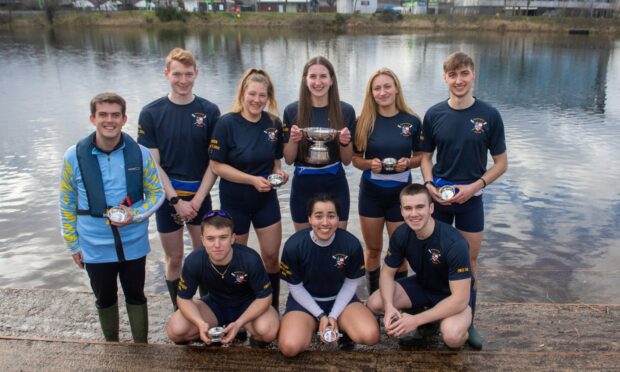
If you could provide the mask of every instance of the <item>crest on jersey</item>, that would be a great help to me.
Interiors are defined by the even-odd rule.
[[[203,113],[193,113],[192,116],[195,120],[193,124],[195,126],[200,128],[205,126],[205,119],[206,115]]]
[[[237,284],[242,284],[246,282],[247,280],[248,274],[244,272],[240,271],[236,271],[231,273],[231,274],[234,278],[234,283]]]
[[[437,265],[441,263],[440,258],[441,260],[441,254],[439,250],[440,249],[433,248],[428,250],[428,251],[430,254],[430,260],[433,264]]]
[[[346,261],[348,258],[348,256],[343,254],[336,254],[331,257],[335,260],[335,267],[338,268],[344,268],[346,265]]]
[[[401,135],[405,137],[408,137],[412,135],[412,129],[411,129],[413,125],[410,123],[402,123],[397,126],[401,129]]]
[[[267,137],[270,142],[274,142],[277,141],[277,136],[278,130],[274,128],[269,128],[265,130],[264,133],[267,134]]]
[[[485,126],[487,126],[487,122],[484,119],[480,118],[472,118],[474,119],[470,119],[470,121],[473,125],[472,130],[475,134],[480,134],[484,132]]]

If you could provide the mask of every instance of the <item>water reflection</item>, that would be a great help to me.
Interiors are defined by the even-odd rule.
[[[459,48],[473,55],[479,69],[475,95],[497,106],[505,120],[510,162],[509,172],[488,190],[486,198],[487,233],[481,255],[481,301],[617,302],[620,292],[615,284],[619,278],[620,207],[617,188],[620,166],[617,154],[620,113],[620,60],[614,53],[620,46],[617,41],[606,37],[547,35],[421,33],[345,34],[291,31],[275,33],[271,30],[207,30],[191,31],[114,29],[106,30],[60,30],[45,32],[16,31],[0,33],[0,57],[4,73],[0,75],[0,100],[3,110],[0,133],[0,287],[87,288],[86,276],[76,270],[64,249],[58,229],[56,196],[59,166],[65,149],[92,130],[88,123],[88,101],[98,92],[114,89],[128,100],[128,132],[135,136],[139,108],[169,90],[162,76],[164,58],[171,48],[181,46],[197,53],[200,72],[195,92],[217,103],[224,112],[230,107],[236,84],[243,70],[253,65],[266,69],[274,76],[280,108],[296,99],[302,67],[308,58],[320,54],[327,56],[336,66],[342,98],[359,109],[367,77],[379,67],[388,66],[400,76],[408,101],[421,116],[429,106],[447,97],[441,65],[446,55]],[[151,225],[153,251],[148,260],[147,291],[164,291],[162,253],[156,234]],[[352,216],[356,216],[359,172],[350,166],[347,170],[352,196]],[[287,186],[278,191],[285,220],[289,219]],[[359,234],[359,223],[352,218],[349,229]],[[292,232],[285,222],[285,237]],[[420,180],[417,170],[413,179]]]

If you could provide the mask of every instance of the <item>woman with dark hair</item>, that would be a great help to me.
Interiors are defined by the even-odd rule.
[[[410,169],[420,166],[421,153],[417,152],[421,125],[419,118],[405,102],[400,81],[393,71],[382,67],[372,75],[367,84],[362,109],[354,130],[354,146],[353,165],[363,171],[360,182],[359,201],[358,205],[361,229],[365,244],[365,260],[368,278],[368,290],[369,294],[379,289],[380,258],[383,246],[383,230],[385,224],[389,237],[404,222],[400,209],[399,193],[412,179]],[[407,277],[406,263],[396,277]]]
[[[276,191],[266,177],[272,174],[280,175],[283,185],[288,179],[288,174],[281,170],[280,161],[283,147],[281,122],[277,116],[277,105],[273,84],[269,76],[265,71],[257,69],[247,69],[238,86],[236,97],[231,112],[221,117],[217,123],[210,146],[210,153],[213,170],[221,179],[219,186],[221,207],[231,214],[235,222],[236,243],[247,246],[250,224],[253,224],[260,246],[260,250],[273,290],[272,304],[278,309],[279,285],[279,252],[282,236],[281,217],[279,204]],[[268,112],[263,110],[268,107]]]
[[[284,246],[281,263],[281,277],[288,283],[289,295],[278,338],[279,348],[285,356],[292,357],[309,348],[313,335],[318,329],[322,341],[330,342],[337,338],[341,329],[353,342],[366,345],[373,345],[379,342],[380,336],[378,324],[370,310],[363,305],[355,294],[358,285],[364,275],[363,251],[359,240],[350,233],[338,227],[340,210],[338,201],[330,195],[318,194],[308,202],[308,220],[311,227],[297,232],[290,237]]]
[[[340,101],[336,76],[333,66],[326,58],[319,56],[309,60],[304,67],[300,87],[299,100],[286,106],[283,117],[284,133],[284,157],[287,164],[295,164],[295,171],[291,188],[290,205],[291,213],[296,231],[309,227],[306,214],[306,204],[313,195],[321,192],[334,194],[343,207],[340,216],[339,227],[346,229],[348,219],[350,202],[349,189],[342,164],[348,165],[352,159],[351,132],[355,119],[355,111],[351,105]],[[339,133],[333,141],[327,142],[320,159],[316,159],[311,148],[313,144],[303,132],[315,127],[330,128]]]

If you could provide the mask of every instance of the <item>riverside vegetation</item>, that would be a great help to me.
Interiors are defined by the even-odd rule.
[[[586,30],[591,33],[612,34],[620,34],[620,23],[617,18],[494,16],[410,15],[397,15],[390,13],[366,14],[306,13],[243,12],[238,19],[227,12],[191,12],[179,11],[173,8],[161,8],[155,11],[134,10],[111,12],[56,11],[52,10],[14,13],[6,11],[0,12],[0,28],[65,28],[90,26],[101,27],[156,27],[191,28],[215,26],[285,28],[329,30],[389,31],[420,30],[447,30],[510,32],[567,32],[571,30]]]

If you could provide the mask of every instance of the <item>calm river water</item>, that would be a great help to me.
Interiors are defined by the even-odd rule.
[[[179,46],[192,50],[198,56],[200,73],[195,92],[217,103],[224,113],[230,106],[237,81],[245,67],[261,67],[273,75],[281,108],[296,99],[302,66],[310,56],[326,55],[336,66],[342,98],[359,110],[367,77],[378,68],[386,65],[396,71],[404,85],[406,101],[421,115],[433,104],[448,97],[440,65],[449,52],[461,49],[475,57],[479,73],[474,95],[498,107],[505,120],[510,170],[485,193],[487,231],[480,257],[481,290],[478,301],[618,303],[620,296],[620,200],[619,196],[620,172],[620,41],[605,37],[589,36],[439,33],[367,34],[344,34],[258,30],[151,31],[110,29],[106,30],[36,31],[0,32],[0,283],[1,287],[88,289],[87,275],[75,267],[60,238],[57,205],[59,170],[64,150],[91,131],[88,103],[91,97],[103,91],[115,91],[127,98],[129,122],[126,130],[135,137],[138,114],[142,106],[167,92],[168,86],[162,75],[164,59],[169,49]],[[163,255],[152,221],[151,228],[152,253],[147,260],[147,292],[164,292]],[[357,215],[357,188],[360,172],[350,166],[347,170],[352,196],[350,230],[360,236]],[[279,190],[285,228],[284,239],[292,233],[288,208],[288,187]],[[413,180],[421,180],[416,169]]]

